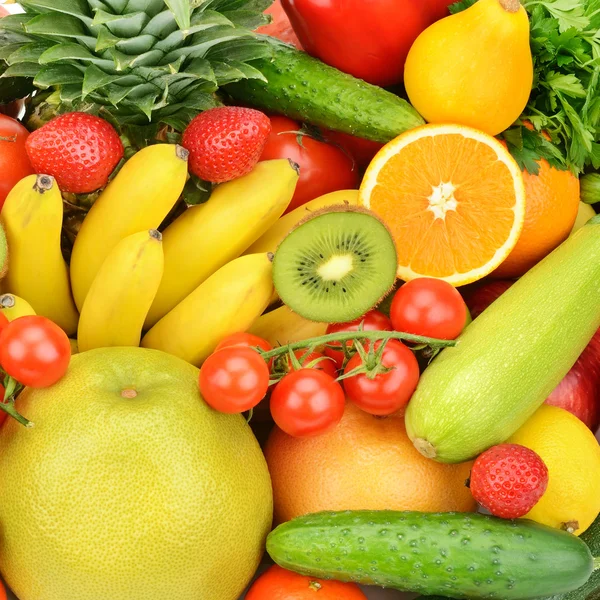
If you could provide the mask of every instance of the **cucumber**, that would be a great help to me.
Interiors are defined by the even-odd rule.
[[[467,461],[492,446],[506,441],[542,404],[571,368],[600,325],[600,215],[594,218],[518,281],[467,327],[458,339],[458,344],[441,352],[424,372],[406,411],[406,425],[408,434],[419,451],[426,456],[442,462],[455,463]]]
[[[424,120],[409,103],[388,91],[355,78],[323,63],[307,54],[267,36],[261,36],[273,45],[273,60],[262,59],[251,62],[264,76],[269,83],[256,79],[249,79],[224,86],[225,91],[238,101],[242,101],[264,110],[280,113],[294,119],[379,142],[386,143],[404,131],[424,124]]]
[[[600,570],[595,570],[587,582],[581,587],[567,593],[553,596],[546,598],[545,600],[600,600]],[[589,529],[580,536],[580,539],[586,543],[594,556],[600,556],[600,515]],[[448,600],[439,596],[423,596],[416,599],[419,600]]]
[[[279,526],[267,538],[267,550],[274,561],[282,567],[309,576],[355,582],[460,599],[496,598],[500,600],[521,600],[565,592],[578,588],[588,580],[594,568],[594,560],[586,544],[571,534],[529,521],[509,521],[479,514],[398,512],[392,511],[348,511],[336,513],[328,512],[301,517]]]

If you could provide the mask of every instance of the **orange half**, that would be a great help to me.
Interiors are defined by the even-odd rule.
[[[374,158],[367,170],[360,189],[359,202],[379,215],[389,227],[395,240],[398,253],[398,277],[405,281],[420,277],[436,277],[457,286],[464,285],[482,278],[499,266],[516,245],[524,223],[526,194],[521,171],[512,156],[498,140],[478,130],[458,125],[425,125],[402,134],[387,144]]]

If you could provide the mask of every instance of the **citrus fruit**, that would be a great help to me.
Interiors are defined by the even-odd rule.
[[[275,520],[280,523],[304,514],[326,510],[366,509],[411,510],[432,512],[439,511],[473,511],[476,505],[465,483],[469,475],[471,464],[447,465],[426,459],[413,446],[406,433],[403,416],[398,414],[383,418],[373,416],[348,403],[341,423],[331,432],[312,438],[292,438],[275,427],[266,445],[265,452],[272,479],[275,505]]]
[[[367,170],[359,194],[359,202],[376,213],[388,224],[396,243],[398,254],[398,277],[405,281],[427,276],[443,279],[456,286],[476,281],[491,272],[505,259],[516,244],[524,222],[525,206],[525,190],[520,169],[507,150],[495,138],[471,128],[455,125],[427,125],[406,132],[388,143],[374,158]]]
[[[29,430],[10,419],[0,429],[0,570],[11,589],[23,600],[162,600],[176,596],[178,600],[236,600],[253,575],[261,559],[272,516],[272,498],[268,471],[261,451],[243,416],[219,414],[202,401],[198,391],[198,370],[182,360],[157,351],[134,348],[98,349],[74,356],[68,373],[56,386],[41,390],[26,389],[17,401],[17,409],[36,424]]]
[[[561,171],[550,166],[548,162],[542,159],[539,163],[539,171],[537,176],[523,170],[523,178],[526,192],[525,215],[524,225],[516,245],[509,255],[493,273],[494,277],[509,278],[521,276],[541,260],[568,237],[572,230],[578,214],[580,199],[580,190],[579,179],[569,171]]]
[[[539,455],[548,468],[549,480],[546,492],[535,506],[525,517],[552,527],[569,530],[579,536],[589,527],[600,512],[600,446],[592,433],[584,423],[568,412],[555,406],[544,405],[510,438],[509,443],[520,444],[531,449]]]
[[[573,235],[577,231],[583,227],[588,221],[596,215],[594,208],[590,205],[580,201],[579,204],[577,216],[574,224],[569,235]]]

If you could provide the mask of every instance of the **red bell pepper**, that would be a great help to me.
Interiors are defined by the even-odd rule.
[[[282,4],[303,47],[307,52],[328,64],[373,84],[384,86],[391,86],[402,82],[404,65],[410,47],[421,32],[441,16],[443,10],[454,0],[282,0]]]

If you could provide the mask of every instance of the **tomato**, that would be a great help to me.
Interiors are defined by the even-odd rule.
[[[10,14],[4,7],[0,5],[0,17],[6,16]]]
[[[345,397],[342,387],[335,379],[323,371],[316,369],[302,369],[287,374],[275,387],[270,400],[271,415],[279,428],[289,435],[295,437],[308,437],[322,434],[334,428],[340,421],[344,413]]]
[[[10,322],[0,333],[0,364],[6,373],[23,385],[35,388],[43,388],[51,386],[64,376],[69,366],[71,355],[71,348],[69,340],[63,330],[47,318],[36,315],[20,317]]]
[[[7,600],[7,594],[4,587],[0,581],[0,600]]]
[[[0,312],[0,334],[8,325],[10,321],[9,320],[4,313]]]
[[[305,203],[329,192],[357,188],[359,183],[359,176],[358,169],[351,158],[341,149],[328,143],[322,142],[305,135],[300,136],[296,133],[301,129],[300,123],[281,116],[271,116],[272,130],[261,156],[260,161],[287,158],[298,164],[300,168],[300,175],[293,198],[286,212],[290,211]]]
[[[201,368],[199,380],[200,391],[205,401],[214,409],[224,413],[232,414],[241,413],[255,407],[266,395],[269,384],[269,368],[258,352],[248,347],[240,346],[233,346],[224,348],[208,357]]]
[[[301,45],[296,35],[286,14],[281,5],[281,0],[276,0],[264,13],[269,14],[272,19],[271,23],[261,27],[256,30],[257,33],[274,37],[284,42],[292,45],[301,50]]]
[[[394,330],[422,336],[440,339],[455,339],[463,330],[467,322],[468,311],[465,303],[458,291],[450,284],[442,280],[431,278],[418,278],[406,283],[398,290],[392,302],[390,314]]]
[[[222,340],[215,349],[215,352],[227,347],[240,346],[253,348],[260,347],[263,351],[268,352],[273,349],[272,345],[266,340],[252,334],[243,332],[239,332],[231,335]],[[270,369],[273,363],[273,359],[271,359],[268,364]]]
[[[337,144],[353,157],[353,158],[361,169],[366,169],[374,157],[384,144],[364,139],[340,132],[326,131],[324,134],[327,140],[331,143]]]
[[[418,362],[413,352],[399,341],[391,339],[387,342],[383,351],[381,362],[382,366],[392,370],[371,376],[362,373],[343,380],[343,386],[349,399],[362,410],[373,415],[384,416],[392,414],[402,408],[408,403],[418,384],[420,373]],[[344,372],[346,374],[363,364],[361,356],[357,352],[346,365]],[[379,347],[382,342],[376,342],[375,349]]]
[[[256,580],[245,596],[246,600],[368,600],[364,594],[355,583],[344,583],[336,581],[319,579],[313,577],[303,576],[274,565]]]
[[[392,324],[389,318],[384,314],[377,310],[373,309],[361,318],[348,323],[342,323],[330,324],[327,329],[327,334],[357,331],[361,325],[364,331],[389,331],[393,330]],[[345,357],[343,351],[328,347],[324,351],[326,355],[334,360],[338,369],[342,369]],[[328,346],[334,346],[342,348],[342,343],[329,343]],[[352,347],[352,342],[345,342],[348,347]]]
[[[308,353],[306,349],[301,350],[296,350],[294,353],[303,368],[314,361],[320,361],[311,368],[315,368],[323,371],[335,379],[337,376],[337,370],[336,363],[322,353],[315,351]],[[288,370],[294,370],[289,357],[288,358]]]
[[[25,149],[25,143],[29,134],[26,128],[22,126],[19,122],[5,115],[0,113],[0,210],[6,198],[6,197],[16,183],[25,177],[34,173]]]

